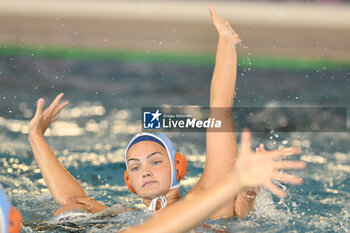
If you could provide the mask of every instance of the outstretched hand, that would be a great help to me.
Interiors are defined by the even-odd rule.
[[[211,7],[208,7],[209,10],[211,15],[212,21],[218,32],[220,36],[224,36],[232,40],[233,44],[236,45],[240,43],[241,41],[240,37],[239,36],[230,25],[228,21],[225,20],[218,17],[216,12],[214,8],[210,6]]]
[[[276,160],[287,156],[294,155],[300,152],[300,148],[287,148],[271,151],[266,151],[263,146],[260,146],[255,154],[250,148],[251,144],[251,135],[249,131],[243,131],[242,135],[240,152],[237,161],[235,165],[235,169],[239,177],[241,184],[246,187],[263,186],[265,187],[275,194],[280,197],[284,197],[286,194],[271,181],[274,180],[292,184],[302,184],[302,178],[277,171],[280,169],[302,169],[306,167],[306,163],[301,161],[280,161]]]
[[[62,109],[67,106],[69,102],[67,101],[63,102],[59,104],[60,101],[64,94],[62,93],[56,96],[56,97],[49,107],[44,111],[43,112],[44,104],[44,99],[40,98],[37,103],[37,107],[36,112],[34,116],[29,125],[29,134],[34,133],[38,133],[42,135],[44,135],[45,132],[51,123],[53,123],[57,118]]]

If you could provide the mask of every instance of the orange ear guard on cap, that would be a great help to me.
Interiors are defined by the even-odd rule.
[[[179,153],[175,153],[175,162],[174,166],[176,177],[176,178],[179,182],[185,175],[187,170],[187,161],[184,155],[183,155]],[[124,174],[124,179],[127,186],[131,192],[136,193],[136,192],[132,186],[130,180],[127,169]]]
[[[136,193],[136,192],[132,186],[129,178],[128,171],[126,170],[124,174],[124,179],[127,186],[131,192]]]
[[[185,175],[187,170],[187,161],[184,155],[180,153],[175,153],[175,165],[174,163],[176,178],[179,182]]]
[[[22,218],[21,214],[17,209],[12,207],[10,210],[9,217],[9,226],[8,233],[19,233],[21,232]]]

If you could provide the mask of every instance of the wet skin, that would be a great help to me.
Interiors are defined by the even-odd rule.
[[[170,162],[169,157],[165,148],[155,142],[149,141],[142,141],[132,146],[129,150],[127,154],[127,160],[128,172],[131,184],[139,196],[146,199],[151,199],[161,195],[165,195],[169,190],[171,182],[171,166]]]

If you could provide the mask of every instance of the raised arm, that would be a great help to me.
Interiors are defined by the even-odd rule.
[[[236,32],[235,32],[227,21],[218,17],[216,12],[213,7],[209,7],[212,19],[213,24],[217,31],[219,36],[216,54],[216,58],[214,72],[212,77],[210,93],[210,108],[216,108],[220,107],[225,108],[232,108],[236,82],[237,62],[236,45],[242,41]]]
[[[226,132],[215,132],[208,130],[206,136],[206,162],[203,174],[197,185],[193,190],[193,192],[206,190],[225,177],[227,173],[233,169],[238,154],[236,141],[232,119],[232,109],[236,83],[237,63],[236,45],[242,41],[227,21],[219,18],[213,8],[209,7],[213,23],[218,32],[219,37],[216,55],[216,59],[214,71],[211,83],[210,96],[210,117],[222,121],[222,127]],[[212,216],[212,218],[227,217],[235,215],[235,199],[233,198],[230,202]],[[255,200],[248,199],[248,205],[244,203],[243,207],[251,208],[252,204]],[[241,204],[241,199],[246,202],[246,198],[239,198]]]
[[[66,207],[61,210],[57,214],[61,212],[72,208],[88,210],[92,212],[106,208],[106,207],[88,198],[85,192],[76,180],[62,165],[48,145],[43,136],[49,125],[55,121],[63,108],[68,105],[67,101],[60,103],[61,98],[63,97],[63,93],[60,93],[55,99],[48,108],[44,112],[44,99],[39,99],[37,103],[37,109],[35,115],[29,125],[29,136],[28,136],[33,152],[35,159],[39,166],[42,175],[55,201]],[[89,200],[89,205],[81,203],[77,203],[76,199],[83,200]],[[91,204],[92,202],[96,204]]]
[[[300,177],[289,175],[285,173],[278,172],[278,169],[300,169],[304,168],[306,164],[300,161],[274,161],[276,160],[299,152],[299,148],[290,148],[268,152],[264,150],[254,153],[250,149],[250,132],[244,132],[242,136],[240,155],[234,169],[229,172],[224,178],[203,192],[194,192],[181,201],[168,207],[141,225],[132,228],[125,231],[131,233],[135,232],[140,233],[177,232],[186,232],[198,225],[211,215],[216,211],[224,206],[243,188],[249,187],[264,186],[279,197],[283,197],[285,193],[273,184],[271,180],[278,180],[286,183],[299,184],[303,181]]]

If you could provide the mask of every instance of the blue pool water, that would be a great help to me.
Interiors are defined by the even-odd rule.
[[[208,106],[210,81],[213,67],[175,64],[128,63],[115,61],[78,61],[19,56],[0,56],[0,180],[13,204],[20,209],[24,217],[24,225],[23,232],[108,232],[121,229],[140,222],[149,216],[143,212],[128,212],[121,214],[114,214],[121,208],[119,203],[129,207],[144,208],[142,201],[136,195],[129,192],[122,179],[125,167],[123,159],[124,149],[130,138],[141,129],[140,107],[191,105]],[[299,232],[350,232],[350,169],[349,132],[329,133],[284,133],[254,134],[254,145],[264,143],[268,149],[290,146],[298,146],[303,149],[299,158],[309,163],[307,170],[293,172],[304,177],[304,184],[297,187],[279,184],[289,195],[281,201],[263,189],[257,198],[255,213],[242,220],[232,218],[206,222],[211,225],[211,229],[198,227],[196,232],[213,232],[213,228],[231,232],[282,232],[286,231]],[[239,68],[235,106],[248,107],[282,106],[297,106],[350,107],[350,70],[281,70],[247,69]],[[51,218],[52,214],[59,206],[52,198],[46,186],[35,161],[27,137],[27,125],[34,112],[36,100],[43,96],[48,104],[61,91],[71,103],[62,113],[57,122],[49,129],[46,139],[63,164],[81,184],[90,196],[112,207],[111,211],[89,218],[78,219],[59,224]],[[180,190],[183,197],[198,180],[203,170],[205,158],[205,135],[201,133],[177,133],[166,134],[172,139],[179,151],[187,156],[189,168]]]

